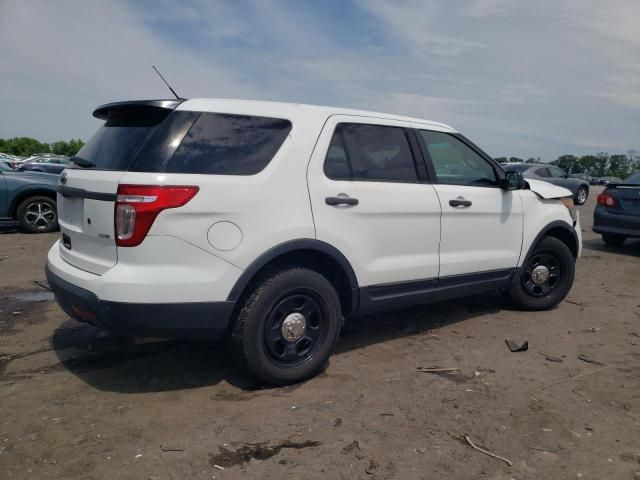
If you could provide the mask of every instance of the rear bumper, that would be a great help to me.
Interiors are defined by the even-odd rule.
[[[635,237],[640,238],[640,216],[628,215],[624,215],[612,213],[603,207],[597,206],[594,212],[594,216],[593,231],[601,234],[605,233],[622,235],[628,237]]]
[[[65,313],[76,320],[94,325],[116,335],[170,338],[196,338],[219,339],[225,334],[236,302],[202,302],[149,304],[116,302],[100,300],[94,293],[70,283],[56,275],[47,265],[45,270],[48,281],[58,303]]]

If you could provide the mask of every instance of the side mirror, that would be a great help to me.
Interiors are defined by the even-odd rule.
[[[524,188],[525,184],[524,178],[520,172],[512,171],[507,171],[504,178],[501,183],[501,188],[508,190],[515,190]]]

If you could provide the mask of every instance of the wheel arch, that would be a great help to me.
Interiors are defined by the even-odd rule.
[[[47,197],[51,199],[55,202],[57,202],[57,191],[44,188],[31,188],[25,190],[19,191],[13,198],[10,204],[8,215],[11,218],[15,219],[17,214],[17,210],[20,204],[25,200],[31,197],[42,196]]]
[[[562,221],[557,220],[550,223],[543,227],[530,245],[525,260],[530,256],[533,250],[539,243],[542,239],[548,236],[554,237],[565,243],[572,253],[573,257],[577,259],[579,248],[579,243],[578,236],[574,229],[567,223]]]
[[[357,279],[354,271],[346,257],[337,249],[329,244],[316,239],[298,239],[285,242],[269,249],[252,262],[236,282],[227,297],[227,301],[239,302],[247,289],[255,279],[267,269],[281,265],[293,265],[306,267],[316,271],[324,276],[334,287],[340,299],[343,313],[345,317],[357,311],[359,303],[359,291]]]

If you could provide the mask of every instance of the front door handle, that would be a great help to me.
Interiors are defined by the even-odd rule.
[[[457,197],[459,198],[455,199],[449,201],[449,205],[453,207],[470,207],[472,204],[472,202],[464,199],[463,197]]]
[[[359,199],[351,197],[345,194],[339,194],[338,196],[328,197],[325,198],[325,204],[332,206],[336,206],[345,205],[354,206],[359,204]]]

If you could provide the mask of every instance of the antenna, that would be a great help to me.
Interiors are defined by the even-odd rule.
[[[176,98],[176,99],[180,99],[180,97],[178,95],[165,79],[155,66],[152,65],[152,67],[155,71],[160,77],[173,94]]]

